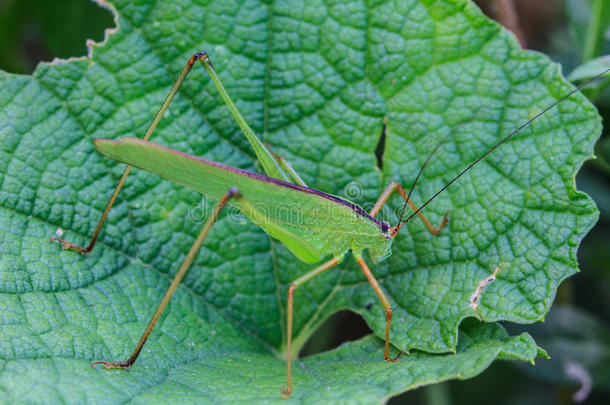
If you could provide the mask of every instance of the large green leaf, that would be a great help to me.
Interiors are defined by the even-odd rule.
[[[291,162],[311,187],[346,196],[369,208],[385,184],[395,179],[409,187],[428,153],[441,141],[444,145],[427,168],[413,196],[419,204],[502,137],[571,89],[554,64],[540,54],[520,50],[514,39],[465,1],[347,2],[215,2],[203,5],[185,1],[113,1],[118,25],[103,44],[91,44],[90,57],[39,65],[32,77],[1,74],[0,111],[0,389],[9,400],[63,402],[167,401],[168,396],[196,401],[276,399],[282,384],[286,285],[309,269],[255,226],[226,215],[215,228],[133,369],[107,371],[88,368],[91,360],[121,360],[128,355],[200,227],[200,211],[211,204],[195,193],[135,170],[111,215],[96,250],[86,258],[47,242],[60,229],[67,238],[85,244],[123,167],[95,154],[91,139],[141,136],[181,68],[194,51],[207,49],[224,83],[255,131]],[[574,189],[574,173],[590,154],[601,127],[594,108],[582,97],[575,95],[497,150],[424,210],[434,223],[450,208],[450,225],[437,237],[432,236],[414,219],[396,239],[392,258],[372,268],[395,306],[391,343],[401,350],[420,349],[396,364],[384,363],[379,339],[371,337],[295,364],[295,399],[370,402],[423,384],[480,373],[495,357],[532,361],[538,350],[528,335],[509,339],[497,324],[462,319],[479,316],[469,305],[478,284],[500,264],[499,278],[484,289],[478,312],[488,321],[534,322],[545,317],[560,282],[577,271],[576,248],[598,215],[590,198]],[[257,170],[248,146],[203,70],[195,69],[161,123],[154,141],[174,148],[242,168]],[[328,272],[296,291],[295,343],[297,350],[328,315],[343,307],[361,313],[378,336],[383,336],[384,316],[375,294],[350,258],[340,269]],[[382,172],[376,166],[375,152],[384,122],[387,118]],[[401,203],[396,197],[382,216],[394,223]]]

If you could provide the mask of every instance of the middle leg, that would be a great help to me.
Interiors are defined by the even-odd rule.
[[[291,395],[292,389],[292,357],[291,348],[292,336],[293,314],[294,291],[300,286],[304,284],[318,275],[335,266],[341,262],[342,257],[335,257],[310,271],[292,282],[289,286],[287,301],[287,341],[286,348],[287,386],[282,390],[281,395],[283,398],[287,398]]]

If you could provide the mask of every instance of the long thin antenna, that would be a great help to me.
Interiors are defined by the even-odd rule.
[[[444,145],[446,140],[451,134],[444,137],[442,141],[437,144],[433,151],[429,154],[421,168],[418,173],[411,187],[410,188],[399,218],[398,224],[400,224],[404,215],[407,206],[413,191],[417,183],[425,168],[431,159],[434,154]]]
[[[441,193],[445,190],[460,177],[471,169],[475,165],[498,147],[548,111],[592,82],[598,79],[610,71],[610,67],[601,73],[585,82],[546,108],[505,137],[497,143],[485,153],[469,165],[437,192],[406,219],[404,223],[408,222]]]

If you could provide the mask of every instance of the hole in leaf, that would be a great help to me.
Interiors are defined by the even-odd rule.
[[[301,351],[300,356],[303,357],[319,353],[333,349],[346,342],[356,340],[371,333],[373,333],[361,316],[349,310],[343,310],[334,314],[325,321],[315,332],[309,339]]]
[[[50,1],[28,0],[11,0],[0,3],[0,69],[16,73],[30,74],[40,61],[51,61],[54,57],[63,58],[87,55],[86,40],[91,39],[98,42],[103,40],[105,28],[115,27],[112,12],[91,1],[58,0]]]
[[[382,127],[380,136],[377,145],[375,149],[375,154],[377,162],[377,165],[379,169],[383,169],[383,157],[385,149],[386,137],[386,124],[385,119],[382,125]]]

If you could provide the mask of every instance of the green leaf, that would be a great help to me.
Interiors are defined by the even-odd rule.
[[[571,82],[583,82],[593,78],[610,68],[610,55],[607,55],[590,60],[575,68],[567,77]],[[590,84],[583,92],[588,98],[601,108],[607,105],[610,105],[610,86],[607,80],[598,80]],[[605,77],[609,77],[609,75],[605,75]]]
[[[599,57],[588,61],[572,70],[567,78],[571,81],[574,82],[590,80],[598,75],[602,72],[610,68],[610,54],[605,56]],[[595,84],[601,85],[608,84],[604,81]]]
[[[224,215],[215,227],[136,363],[130,371],[90,369],[92,360],[122,360],[129,355],[200,227],[202,213],[210,204],[195,193],[136,169],[118,199],[94,253],[84,257],[47,242],[58,230],[77,243],[86,243],[124,166],[96,155],[91,139],[142,135],[177,75],[193,52],[206,48],[227,89],[254,130],[281,155],[288,159],[309,185],[351,199],[370,209],[384,186],[394,179],[409,187],[430,151],[443,143],[414,190],[413,199],[419,205],[493,144],[571,89],[555,65],[539,53],[521,51],[512,36],[464,1],[361,2],[312,3],[308,2],[244,3],[142,2],[114,1],[117,27],[102,44],[92,45],[89,57],[38,65],[33,77],[1,74],[0,113],[0,389],[10,399],[27,402],[167,402],[168,398],[194,401],[276,400],[284,379],[285,307],[287,285],[309,268],[255,226]],[[483,316],[487,321],[506,320],[530,324],[545,317],[560,282],[577,271],[576,248],[599,214],[590,198],[574,189],[574,173],[590,155],[601,128],[596,111],[584,98],[576,94],[502,146],[424,209],[433,224],[449,209],[449,225],[437,238],[429,234],[418,220],[411,221],[395,241],[391,259],[371,267],[393,304],[392,343],[400,350],[420,349],[393,365],[382,360],[380,339],[371,337],[295,364],[295,398],[307,401],[341,399],[347,402],[372,402],[424,384],[478,374],[495,358],[533,360],[538,350],[527,334],[509,339],[498,325],[463,319]],[[153,141],[193,154],[242,168],[257,170],[250,149],[203,69],[194,70],[162,121]],[[375,294],[350,257],[341,268],[323,274],[295,292],[295,349],[299,349],[322,321],[339,309],[348,308],[363,315],[377,336],[384,337],[384,314]],[[470,307],[471,295],[496,266],[502,266],[497,279],[483,290],[478,313]],[[395,224],[402,204],[396,196],[381,215]],[[382,172],[376,167],[375,152],[387,117]]]
[[[189,337],[221,343],[211,351],[181,356],[178,366],[174,360],[142,364],[129,370],[93,370],[83,360],[66,357],[56,357],[4,362],[4,370],[0,381],[8,400],[26,402],[51,402],[123,403],[126,399],[136,403],[166,403],[169,397],[174,402],[184,403],[252,401],[270,403],[296,403],[300,401],[307,403],[373,403],[394,393],[451,378],[470,378],[485,369],[496,358],[528,360],[536,356],[536,345],[528,335],[509,339],[498,325],[487,325],[469,321],[469,332],[464,334],[464,343],[460,343],[457,354],[431,355],[420,352],[414,353],[394,365],[379,360],[383,357],[383,342],[371,335],[356,342],[350,342],[333,351],[307,358],[295,364],[295,382],[298,388],[289,401],[280,399],[278,388],[285,381],[283,361],[264,352],[253,350],[244,339],[238,346],[228,346],[221,335],[207,339],[205,334]],[[202,343],[192,342],[195,348]]]

